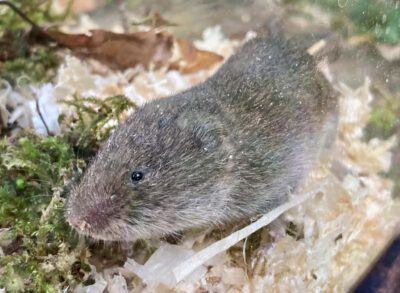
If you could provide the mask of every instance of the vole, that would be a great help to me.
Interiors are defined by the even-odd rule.
[[[150,238],[173,234],[190,229],[218,225],[266,213],[286,201],[290,190],[296,187],[318,158],[330,131],[334,133],[334,124],[337,108],[337,98],[330,85],[319,71],[313,58],[294,42],[277,37],[252,39],[245,44],[208,80],[188,90],[162,99],[151,101],[130,115],[123,124],[116,128],[87,169],[79,184],[74,187],[66,203],[66,219],[81,234],[104,240],[131,241],[141,238]]]

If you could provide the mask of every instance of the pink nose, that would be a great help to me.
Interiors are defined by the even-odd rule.
[[[74,228],[80,232],[83,232],[89,228],[91,226],[87,222],[80,218],[76,217],[69,217],[68,220],[69,224],[74,227]]]
[[[71,215],[69,215],[68,220],[69,223],[76,229],[81,232],[90,231],[101,229],[105,227],[108,223],[107,217],[103,211],[99,209],[96,209],[92,208],[82,215],[77,216]]]

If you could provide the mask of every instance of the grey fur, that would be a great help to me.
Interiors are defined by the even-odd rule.
[[[80,233],[107,240],[130,240],[160,236],[185,230],[230,222],[267,212],[287,200],[288,191],[296,187],[318,157],[328,135],[323,133],[336,115],[337,99],[325,78],[317,70],[314,60],[294,43],[278,38],[257,38],[248,42],[218,70],[215,75],[203,83],[179,94],[148,103],[130,116],[125,123],[118,127],[100,150],[93,162],[88,168],[79,185],[75,187],[67,202],[66,212],[67,220]],[[135,170],[144,171],[144,178],[136,184],[131,181],[131,173]]]

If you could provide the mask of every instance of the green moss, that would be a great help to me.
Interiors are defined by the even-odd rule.
[[[54,69],[58,67],[60,60],[54,53],[50,52],[43,48],[39,48],[39,49],[33,52],[19,55],[21,56],[1,63],[0,61],[0,76],[9,81],[13,84],[21,77],[26,77],[33,82],[47,82],[51,80],[55,75],[56,71]]]
[[[0,266],[5,267],[4,278],[0,278],[0,287],[5,287],[11,292],[20,292],[24,290],[33,290],[37,292],[44,292],[48,282],[67,273],[56,269],[52,270],[52,274],[46,274],[41,267],[42,258],[50,254],[61,257],[63,252],[59,250],[60,243],[68,243],[66,226],[63,220],[62,214],[63,200],[59,195],[57,188],[61,188],[68,177],[72,175],[73,168],[78,165],[82,165],[81,160],[76,159],[72,149],[62,137],[39,138],[31,134],[27,134],[15,144],[10,144],[7,140],[3,139],[0,144],[0,228],[11,228],[7,236],[12,241],[3,249],[7,255],[0,260]],[[53,203],[52,208],[49,212],[47,208],[51,201]]]
[[[60,116],[60,123],[64,130],[62,136],[44,138],[25,131],[20,133],[18,138],[11,141],[5,137],[0,137],[0,246],[5,255],[0,258],[0,288],[6,288],[6,292],[59,292],[68,287],[72,288],[77,284],[87,284],[94,283],[89,274],[90,268],[81,248],[77,248],[77,239],[65,221],[63,213],[65,197],[68,193],[68,186],[85,167],[90,158],[94,155],[102,141],[107,138],[126,110],[135,106],[125,96],[116,96],[101,100],[94,98],[76,98],[63,102],[75,110],[78,116],[71,122]],[[0,75],[13,84],[21,82],[21,77],[30,82],[43,82],[51,80],[59,61],[50,47],[36,44],[32,45],[26,35],[30,27],[8,7],[0,6],[0,58],[7,57],[0,64]],[[53,21],[54,17],[49,14],[51,1],[36,0],[32,1],[17,0],[12,2],[18,7],[31,19],[39,25]]]
[[[101,100],[94,98],[82,98],[76,96],[71,100],[62,101],[76,110],[78,121],[72,122],[73,130],[66,133],[65,135],[68,139],[68,141],[74,141],[75,152],[82,156],[92,156],[97,150],[101,141],[108,137],[115,125],[120,119],[120,115],[126,111],[127,109],[137,107],[124,96],[114,96]],[[62,124],[65,118],[62,115],[60,119]]]
[[[344,33],[357,34],[369,34],[375,37],[376,41],[392,44],[400,43],[400,3],[396,0],[345,0],[341,1],[335,0],[289,0],[285,2],[299,4],[310,3],[318,5],[332,15],[333,25],[335,28]]]
[[[50,80],[54,75],[54,69],[59,63],[59,59],[50,46],[46,45],[39,46],[29,32],[32,26],[25,21],[14,11],[9,7],[5,5],[0,5],[0,76],[12,83],[15,84],[19,77],[24,76],[28,77],[32,82],[45,82]],[[50,14],[51,6],[54,1],[32,0],[34,1],[20,0],[10,1],[26,15],[30,19],[39,26],[45,24],[49,23],[57,19],[63,19],[68,15],[70,6],[68,4],[68,9],[60,16],[54,16]],[[68,3],[72,4],[72,0]]]
[[[51,13],[52,7],[54,1],[50,0],[12,0],[8,2],[10,2],[14,5],[30,19],[35,23],[39,25],[56,21],[57,20],[63,20],[69,15],[70,11],[73,1],[69,0],[65,11],[59,15],[55,15]],[[25,28],[30,25],[23,21],[22,21],[20,17],[11,9],[8,6],[2,5],[0,7],[0,27],[11,29],[15,30]]]
[[[381,104],[376,106],[372,111],[367,125],[365,129],[365,139],[369,140],[374,137],[386,139],[395,134],[396,128],[400,122],[399,118],[400,114],[400,102],[398,98],[394,97]]]
[[[21,133],[20,138],[11,142],[6,138],[0,139],[0,228],[8,228],[0,233],[0,244],[5,255],[0,260],[0,288],[6,287],[7,292],[57,292],[75,284],[85,282],[88,275],[84,270],[88,268],[87,259],[80,259],[80,254],[76,248],[76,237],[71,237],[71,231],[63,217],[65,186],[75,175],[75,170],[82,170],[99,145],[110,133],[114,126],[104,127],[112,121],[118,121],[121,114],[134,105],[121,95],[103,100],[76,98],[68,103],[77,110],[78,116],[70,128],[63,136],[42,138],[28,132]]]
[[[400,100],[398,96],[393,96],[388,98],[374,108],[372,112],[364,133],[364,137],[367,141],[375,137],[386,139],[399,132],[400,128]],[[398,163],[399,151],[400,151],[398,147],[393,150],[394,154],[394,160],[389,171],[386,175],[391,178],[394,182],[393,195],[395,197],[400,198],[400,181],[397,179],[400,178],[400,166]]]

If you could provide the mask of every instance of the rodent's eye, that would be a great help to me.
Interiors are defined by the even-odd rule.
[[[139,171],[133,171],[131,175],[131,180],[135,182],[142,180],[144,176],[143,172]]]

